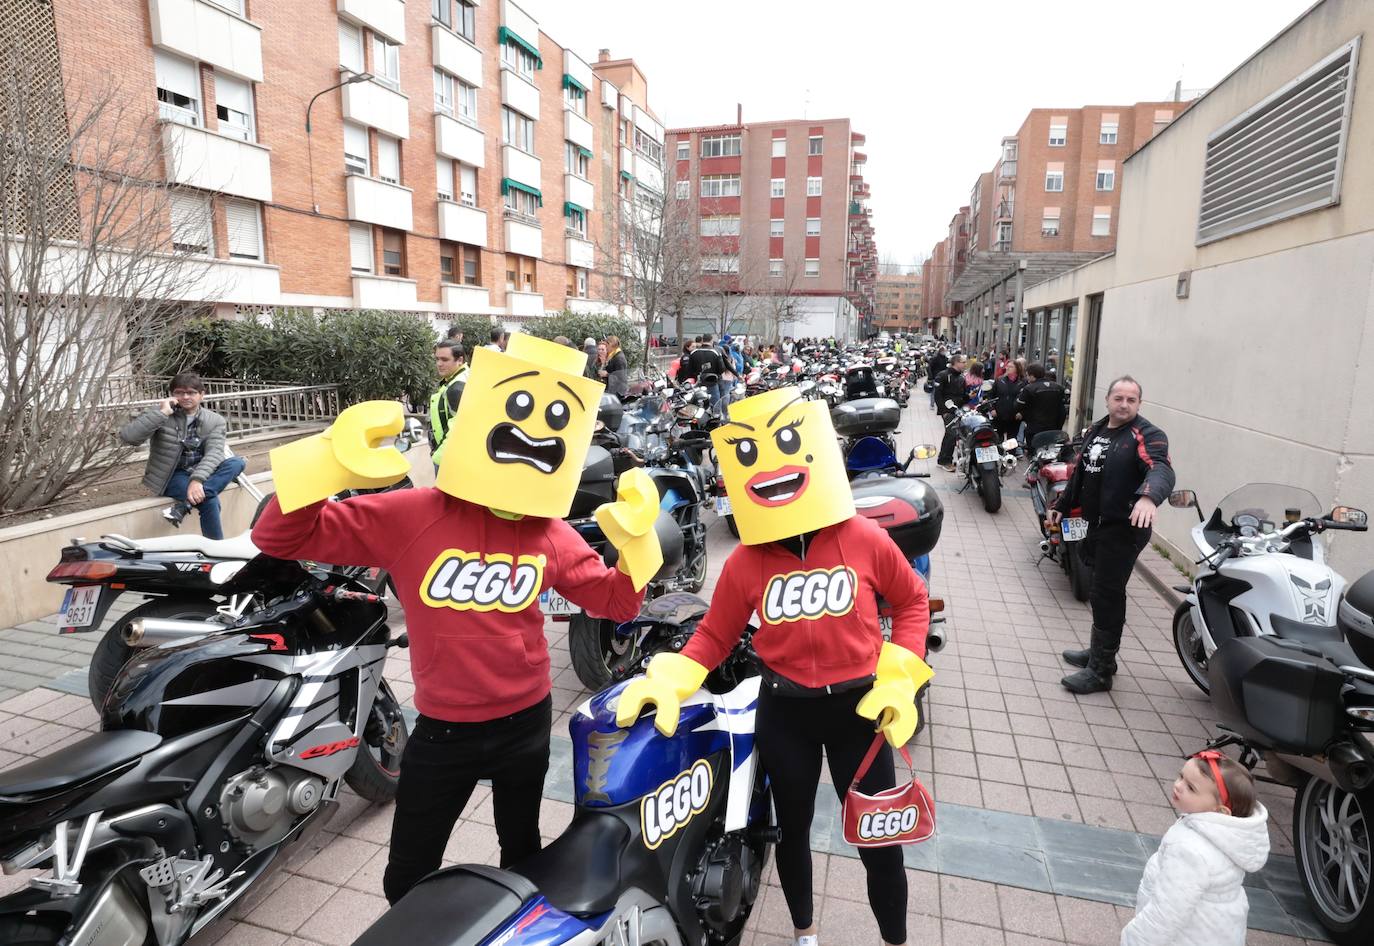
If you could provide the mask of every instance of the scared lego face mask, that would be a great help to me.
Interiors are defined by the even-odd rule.
[[[783,387],[731,404],[730,421],[713,431],[712,438],[742,544],[757,545],[819,529],[851,518],[855,513],[843,459],[825,403],[803,399],[795,388]]]
[[[504,353],[486,349],[476,349],[457,413],[453,419],[435,485],[444,492],[479,505],[523,515],[560,519],[569,513],[592,435],[603,385],[582,376],[586,353],[528,335],[513,334]]]

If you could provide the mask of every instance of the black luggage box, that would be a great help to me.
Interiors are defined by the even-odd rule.
[[[597,507],[614,499],[616,472],[611,454],[604,448],[592,444],[588,452],[569,515],[571,519],[592,516]]]
[[[1341,692],[1346,676],[1313,647],[1272,637],[1232,638],[1222,643],[1209,662],[1210,696],[1220,722],[1256,746],[1292,754],[1313,755],[1322,753],[1339,733],[1344,714]]]
[[[898,428],[902,408],[896,401],[888,398],[871,397],[842,402],[832,410],[832,420],[836,430],[841,436],[852,437],[892,432]]]
[[[851,482],[851,489],[857,511],[886,529],[909,560],[930,553],[936,545],[942,529],[943,507],[934,489],[922,478],[870,477]]]

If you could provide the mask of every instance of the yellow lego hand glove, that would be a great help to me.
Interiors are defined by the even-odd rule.
[[[617,484],[617,501],[603,505],[596,510],[595,517],[598,525],[619,553],[618,568],[631,578],[636,591],[642,590],[663,565],[663,556],[654,527],[659,511],[659,495],[657,487],[646,471],[637,468],[622,472]]]
[[[675,733],[679,721],[681,701],[696,692],[700,687],[708,672],[706,667],[678,653],[664,652],[652,658],[644,676],[632,680],[619,697],[616,720],[618,726],[628,728],[636,722],[646,705],[652,704],[656,707],[655,726],[662,735],[670,737]]]
[[[382,439],[398,434],[404,426],[404,412],[400,402],[375,400],[359,403],[344,410],[324,432],[272,449],[269,455],[277,497],[282,511],[288,513],[324,499],[345,489],[380,488],[393,484],[409,473],[410,465],[406,457],[390,446],[380,446]]]
[[[856,711],[861,717],[879,722],[879,728],[893,747],[901,747],[910,740],[919,722],[919,714],[915,704],[916,693],[935,675],[924,661],[909,650],[886,641],[880,652],[874,685],[858,704]]]

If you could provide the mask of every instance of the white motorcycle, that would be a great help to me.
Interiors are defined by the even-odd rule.
[[[1362,511],[1341,506],[1325,514],[1315,496],[1305,490],[1285,485],[1260,483],[1243,486],[1223,498],[1209,519],[1204,519],[1193,490],[1179,490],[1170,496],[1170,506],[1197,509],[1200,522],[1190,533],[1201,557],[1196,563],[1200,568],[1192,584],[1175,589],[1187,594],[1173,617],[1173,635],[1176,651],[1189,677],[1205,693],[1210,693],[1208,662],[1220,645],[1231,638],[1265,636],[1311,638],[1315,627],[1328,631],[1332,640],[1341,640],[1335,616],[1348,582],[1327,564],[1323,531],[1336,529],[1366,531],[1368,519]]]

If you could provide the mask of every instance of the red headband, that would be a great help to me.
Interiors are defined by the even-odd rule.
[[[1223,806],[1229,809],[1230,805],[1229,794],[1221,772],[1219,761],[1225,757],[1217,750],[1210,749],[1200,751],[1192,756],[1193,759],[1205,760],[1210,767],[1212,776],[1218,790],[1220,800]]]

